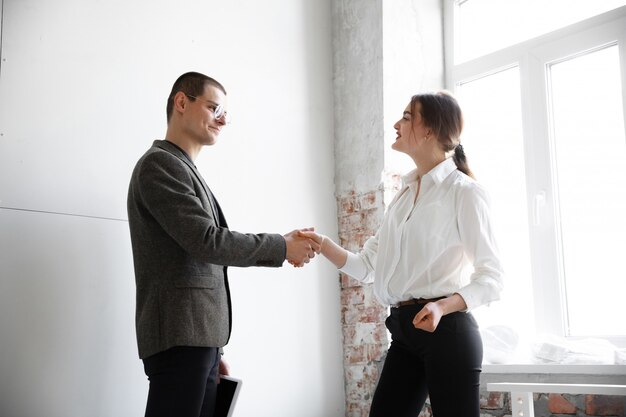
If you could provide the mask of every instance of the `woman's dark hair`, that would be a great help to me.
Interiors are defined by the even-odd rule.
[[[416,104],[419,103],[421,108],[420,112],[424,125],[431,129],[438,140],[441,147],[446,153],[454,150],[454,154],[453,158],[456,165],[459,170],[469,176],[474,178],[473,174],[470,169],[464,152],[460,142],[460,137],[463,126],[463,115],[457,100],[449,93],[445,91],[434,93],[427,93],[414,95],[411,100],[411,110],[412,114],[416,114]]]
[[[203,74],[195,72],[187,72],[179,77],[175,82],[173,86],[167,101],[166,112],[168,124],[173,112],[174,96],[179,92],[183,92],[185,95],[190,96],[198,97],[204,94],[206,85],[210,85],[215,87],[222,91],[225,94],[227,94],[225,89],[219,82],[212,78]],[[195,100],[194,98],[190,97],[190,100]]]

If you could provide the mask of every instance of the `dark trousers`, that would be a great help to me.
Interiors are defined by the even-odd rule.
[[[220,357],[218,349],[211,347],[175,347],[143,359],[144,368],[150,382],[145,417],[213,417],[214,413],[217,387],[216,379]]]
[[[426,398],[429,396],[434,417],[479,417],[479,381],[482,359],[482,343],[476,321],[470,313],[458,312],[443,316],[435,332],[431,333],[416,329],[412,323],[414,316],[424,306],[418,305],[411,305],[391,309],[391,313],[385,323],[393,337],[373,399],[369,417],[416,417],[424,406]]]

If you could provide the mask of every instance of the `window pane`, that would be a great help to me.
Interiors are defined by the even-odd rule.
[[[462,141],[468,157],[468,161],[478,181],[486,187],[491,197],[492,214],[505,273],[505,289],[499,302],[494,303],[488,308],[477,309],[476,314],[482,327],[498,324],[511,326],[522,335],[533,330],[534,322],[529,302],[532,298],[532,283],[530,266],[529,233],[526,192],[523,137],[522,135],[519,72],[515,67],[460,85],[456,92],[463,109],[465,124]]]
[[[494,51],[546,33],[616,8],[626,4],[626,0],[473,0],[457,0],[455,48],[455,62],[463,62]]]
[[[618,46],[613,46],[550,66],[551,91],[555,158],[558,188],[563,265],[570,335],[575,336],[626,335],[626,304],[623,299],[626,288],[626,274],[623,263],[626,252],[626,176],[623,171],[626,160],[626,145],[621,94],[620,67]]]

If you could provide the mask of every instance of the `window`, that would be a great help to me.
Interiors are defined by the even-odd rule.
[[[577,22],[589,17],[614,9],[625,4],[624,0],[492,0],[457,0],[454,12],[456,16],[454,57],[456,63],[462,62],[544,34]]]
[[[626,177],[620,172],[626,161],[619,50],[617,45],[611,45],[548,65],[548,81],[554,161],[560,235],[568,333],[573,336],[615,336],[626,335],[626,320],[611,321],[592,319],[588,309],[579,306],[597,307],[607,317],[626,317],[623,301],[623,294],[626,287],[622,258],[626,248]],[[586,97],[582,104],[580,97]],[[596,301],[589,304],[588,299]]]
[[[546,333],[569,337],[603,337],[622,347],[626,346],[626,303],[622,300],[626,290],[626,269],[622,266],[626,253],[626,146],[624,103],[626,92],[626,9],[624,0],[581,1],[495,0],[446,0],[446,74],[448,89],[454,91],[464,109],[466,124],[463,140],[471,167],[479,180],[490,192],[506,276],[504,300],[478,312],[482,325],[503,324],[511,326],[524,336]]]

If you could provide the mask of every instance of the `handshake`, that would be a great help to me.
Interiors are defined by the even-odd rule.
[[[314,228],[307,228],[303,229],[297,229],[283,236],[286,243],[286,260],[295,267],[301,267],[310,262],[317,254],[321,253],[325,237],[314,232]]]

